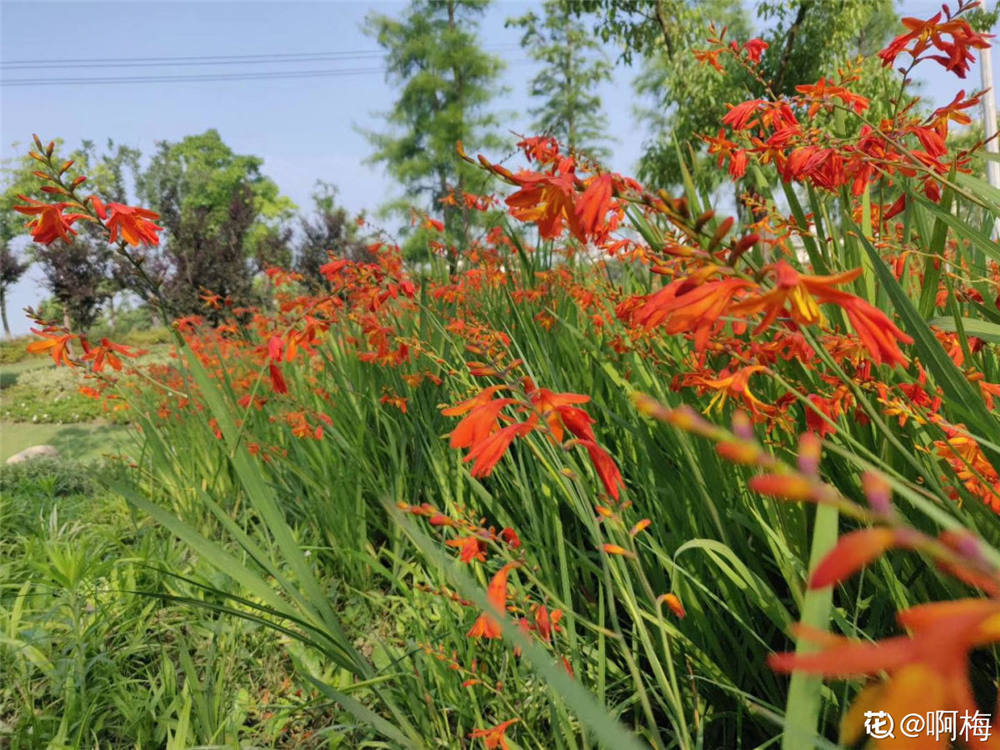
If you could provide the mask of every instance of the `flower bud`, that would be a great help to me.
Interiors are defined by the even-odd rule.
[[[891,487],[882,474],[869,471],[863,474],[862,481],[863,490],[871,508],[876,512],[882,514],[887,514],[891,512]]]
[[[814,476],[818,474],[818,470],[822,448],[822,441],[814,432],[807,432],[800,436],[798,447],[798,467],[803,474]]]

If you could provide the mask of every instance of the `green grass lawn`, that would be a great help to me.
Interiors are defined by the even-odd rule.
[[[5,389],[13,386],[29,377],[27,373],[45,368],[55,368],[51,358],[38,356],[32,356],[17,362],[12,362],[0,364],[0,389]]]
[[[0,421],[0,461],[4,461],[12,455],[30,446],[42,444],[50,444],[56,447],[64,457],[77,460],[87,460],[98,458],[103,454],[120,452],[129,442],[129,431],[127,427],[116,425],[95,423],[53,424]]]

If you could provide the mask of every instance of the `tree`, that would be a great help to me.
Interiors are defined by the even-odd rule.
[[[545,0],[543,20],[533,12],[521,17],[508,20],[506,25],[524,28],[521,44],[532,59],[545,65],[531,81],[530,94],[542,103],[529,111],[536,121],[532,124],[536,134],[553,136],[571,151],[599,159],[607,159],[611,152],[601,144],[607,140],[607,120],[602,110],[600,97],[595,90],[600,83],[611,80],[612,67],[596,39],[560,0]]]
[[[728,38],[743,40],[755,35],[743,6],[722,0],[562,0],[576,13],[593,13],[596,33],[604,39],[619,42],[623,59],[643,58],[643,68],[635,86],[650,104],[638,113],[653,133],[639,167],[639,177],[653,186],[668,186],[681,182],[677,144],[698,148],[695,133],[715,133],[727,104],[765,95],[792,93],[796,86],[835,74],[838,64],[853,54],[872,56],[886,40],[896,18],[891,0],[758,0],[753,14],[768,24],[757,32],[769,45],[758,68],[762,79],[770,83],[770,93],[754,78],[733,69],[724,77],[695,60],[690,51],[704,46],[709,22],[728,27]],[[869,60],[873,73],[879,60]],[[871,75],[872,85],[880,78]]]
[[[312,196],[316,212],[312,219],[304,217],[299,221],[302,235],[295,251],[293,269],[302,274],[306,286],[316,289],[322,288],[322,277],[319,270],[322,265],[328,262],[330,253],[338,257],[358,261],[371,261],[373,257],[364,242],[357,237],[357,228],[344,208],[335,206],[336,188],[329,183],[318,181]]]
[[[252,188],[245,182],[234,187],[224,214],[220,216],[216,206],[195,206],[180,215],[168,240],[169,270],[161,290],[162,297],[173,314],[205,314],[214,324],[220,317],[205,305],[201,295],[207,290],[230,300],[236,305],[245,306],[257,301],[253,291],[253,276],[246,249],[249,235],[257,218]]]
[[[20,261],[6,239],[0,238],[0,316],[5,336],[10,337],[11,333],[7,313],[7,301],[6,296],[8,288],[14,285],[21,277],[29,267],[29,263]]]
[[[6,306],[8,289],[16,283],[23,275],[31,263],[19,261],[11,244],[13,240],[24,232],[23,217],[13,211],[13,206],[21,202],[17,195],[30,193],[34,188],[37,181],[32,175],[33,163],[27,156],[18,162],[5,161],[2,168],[3,188],[0,194],[0,315],[5,335],[9,337],[10,333]]]
[[[79,333],[86,333],[97,319],[104,304],[113,293],[113,287],[105,282],[111,277],[112,254],[105,238],[88,224],[83,224],[77,237],[71,242],[57,241],[49,245],[32,245],[32,255],[44,272],[44,286],[50,291],[63,310],[65,326]]]
[[[159,256],[144,258],[149,271],[158,275],[165,300],[175,314],[205,313],[199,294],[204,290],[230,297],[237,306],[253,303],[253,277],[256,268],[265,263],[287,261],[290,233],[286,225],[296,207],[261,170],[263,160],[255,156],[235,154],[214,128],[200,134],[188,136],[176,143],[160,142],[151,163],[138,179],[139,195],[145,204],[160,214],[164,235]]]
[[[455,150],[459,141],[469,150],[501,147],[502,141],[495,133],[499,118],[487,108],[497,92],[502,60],[483,51],[477,44],[475,31],[489,0],[412,0],[402,19],[374,13],[367,18],[365,29],[386,51],[387,79],[401,89],[395,105],[386,116],[390,129],[384,133],[366,132],[375,149],[368,162],[384,164],[389,174],[400,182],[407,193],[403,200],[391,205],[390,209],[406,208],[408,204],[426,201],[425,208],[443,211],[447,241],[467,246],[473,214],[460,199],[453,205],[441,203],[449,194],[480,191],[486,183],[485,173],[459,159]],[[458,260],[452,254],[449,265],[453,270]]]

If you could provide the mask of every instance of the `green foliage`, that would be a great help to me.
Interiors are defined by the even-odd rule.
[[[254,302],[252,280],[254,268],[250,261],[287,263],[290,231],[285,227],[296,207],[261,170],[264,161],[257,156],[235,154],[214,128],[203,133],[186,137],[175,143],[161,142],[149,165],[138,178],[138,194],[146,205],[159,213],[165,236],[160,256],[153,265],[161,280],[160,292],[176,315],[206,312],[199,294],[204,290],[232,298],[235,304],[245,305]],[[142,290],[144,299],[150,299],[151,290]]]
[[[208,614],[193,620],[187,606],[171,602],[173,596],[207,600],[197,587],[166,573],[164,568],[197,577],[198,562],[157,527],[138,523],[122,499],[99,488],[103,483],[129,481],[129,474],[119,465],[88,466],[62,461],[35,460],[18,466],[0,466],[0,670],[1,745],[12,749],[94,747],[307,747],[307,731],[330,722],[321,712],[301,713],[303,700],[293,694],[288,658],[275,649],[271,632],[249,623]]]
[[[50,362],[24,362],[32,366],[0,371],[0,418],[8,422],[53,423],[68,424],[103,419],[115,422],[127,421],[127,414],[110,410],[105,403],[82,395],[79,391],[80,383],[78,374],[65,367],[61,368],[53,367]]]
[[[576,13],[591,13],[598,34],[606,40],[617,40],[625,59],[641,58],[643,67],[634,85],[643,100],[636,112],[652,133],[640,162],[637,176],[650,186],[672,187],[682,183],[681,159],[691,162],[689,148],[700,153],[697,134],[714,135],[727,105],[768,94],[761,81],[768,82],[770,92],[777,95],[793,93],[796,85],[816,82],[820,77],[833,75],[840,64],[859,55],[868,59],[863,77],[874,82],[873,88],[880,85],[883,77],[875,75],[880,63],[873,57],[893,27],[896,17],[890,0],[849,0],[763,0],[755,4],[755,17],[769,22],[767,28],[755,28],[743,6],[719,0],[698,3],[675,0],[620,2],[609,0],[564,0]],[[760,80],[729,64],[724,76],[693,58],[691,50],[705,47],[711,22],[720,30],[727,26],[727,39],[743,42],[756,34],[769,44],[758,70]],[[721,172],[705,161],[689,164],[700,184],[718,185],[722,178]],[[860,94],[876,93],[861,87]]]
[[[575,19],[560,0],[547,0],[543,7],[544,17],[540,19],[533,11],[522,17],[509,19],[505,25],[524,29],[521,44],[531,58],[544,66],[530,82],[530,93],[538,103],[529,113],[535,118],[530,135],[552,135],[571,152],[587,155],[600,160],[607,159],[611,151],[601,144],[607,140],[607,119],[602,110],[600,96],[593,90],[602,83],[611,80],[612,66],[604,55],[602,47],[581,21]]]

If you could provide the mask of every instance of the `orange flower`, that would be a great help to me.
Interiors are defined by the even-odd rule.
[[[469,447],[480,442],[495,430],[500,410],[507,404],[514,403],[513,399],[500,399],[492,400],[494,395],[504,386],[492,386],[482,390],[475,396],[454,406],[443,409],[441,413],[446,416],[456,416],[468,414],[456,427],[451,434],[450,444],[452,448]]]
[[[474,559],[482,562],[486,560],[486,546],[483,540],[474,535],[446,540],[445,542],[446,546],[460,548],[460,560],[464,563],[471,563]]]
[[[827,300],[840,305],[846,311],[848,319],[875,363],[905,366],[908,361],[899,348],[898,342],[912,345],[913,339],[898,328],[885,313],[860,298],[841,292],[836,292]]]
[[[686,612],[680,600],[675,594],[669,593],[658,596],[657,603],[665,603],[674,615],[681,619],[682,619],[686,616]]]
[[[976,441],[960,430],[953,428],[947,428],[948,437],[947,441],[935,441],[934,445],[937,455],[949,463],[954,473],[954,477],[960,481],[970,493],[982,499],[984,503],[990,505],[994,512],[1000,513],[1000,475],[987,458]],[[957,491],[952,495],[957,498]]]
[[[105,361],[116,371],[121,371],[122,363],[117,354],[131,358],[137,356],[138,352],[134,352],[127,347],[110,341],[106,338],[102,338],[100,346],[93,347],[82,338],[83,347],[86,353],[81,359],[93,362],[93,371],[100,373],[103,369]]]
[[[535,627],[540,637],[547,642],[551,642],[551,638],[552,632],[557,632],[561,630],[557,623],[561,620],[563,614],[561,610],[553,610],[550,614],[545,605],[539,605],[534,611]]]
[[[892,547],[910,546],[916,538],[914,534],[897,529],[876,527],[851,532],[840,537],[834,548],[826,555],[813,572],[809,582],[809,588],[816,589],[839,583],[881,556],[885,552]]]
[[[474,477],[488,476],[496,464],[516,437],[523,436],[530,432],[535,426],[532,422],[511,424],[485,437],[472,446],[469,452],[463,460],[464,463],[475,461],[470,474]]]
[[[154,246],[159,245],[159,238],[156,233],[163,229],[151,221],[159,218],[159,214],[150,210],[138,207],[131,207],[116,203],[108,203],[107,207],[111,213],[107,221],[107,226],[110,231],[110,243],[117,241],[119,234],[129,245],[136,246],[142,243]]]
[[[770,667],[781,672],[801,671],[833,678],[852,678],[888,674],[888,679],[867,688],[860,693],[845,723],[845,743],[851,745],[861,736],[860,716],[865,708],[874,706],[894,717],[940,711],[955,711],[971,715],[978,712],[968,672],[968,660],[971,651],[1000,641],[1000,602],[988,599],[965,599],[919,605],[898,613],[897,620],[910,634],[870,643],[851,640],[800,624],[792,626],[797,637],[819,644],[821,650],[810,653],[777,653],[769,656]],[[893,747],[946,749],[949,738],[943,733],[939,738],[929,734],[923,741],[905,740]],[[995,740],[982,746],[997,748]]]
[[[85,215],[76,213],[63,215],[62,211],[72,204],[64,202],[53,204],[48,204],[19,194],[18,198],[27,202],[30,205],[17,205],[13,207],[17,212],[35,217],[24,226],[30,229],[33,240],[40,244],[48,245],[60,238],[69,243],[77,232],[70,227],[76,220],[90,218]]]
[[[586,188],[581,195],[575,209],[577,221],[583,233],[590,237],[605,227],[605,218],[608,212],[616,207],[617,203],[613,200],[614,184],[614,178],[607,173],[590,179]]]
[[[652,523],[650,519],[644,518],[639,521],[631,528],[629,532],[630,536],[634,536],[649,527]]]
[[[688,374],[681,380],[685,385],[697,387],[701,393],[710,390],[716,391],[705,410],[707,412],[717,408],[721,409],[729,398],[737,398],[743,401],[752,414],[758,417],[773,415],[777,412],[776,407],[761,401],[749,390],[749,379],[751,375],[768,369],[761,365],[751,365],[739,369],[732,373],[727,370],[723,370],[719,378],[714,379],[698,373]]]
[[[581,242],[585,242],[585,237],[576,213],[574,177],[572,173],[566,173],[558,176],[524,171],[518,174],[515,178],[521,189],[506,199],[512,216],[523,221],[529,221],[537,224],[540,236],[544,239],[555,239],[561,234],[564,221],[575,237]]]
[[[795,474],[763,474],[751,478],[748,483],[749,488],[761,494],[782,500],[793,501],[813,500],[816,489],[815,485],[805,477]]]
[[[508,562],[495,574],[487,588],[487,599],[491,607],[501,613],[506,611],[507,588],[509,572],[519,566],[519,562]],[[487,612],[482,612],[466,635],[471,638],[480,638],[495,639],[502,637],[502,630],[500,624]]]
[[[734,314],[749,315],[764,311],[766,315],[754,332],[758,333],[770,325],[777,316],[786,312],[786,303],[791,305],[790,315],[796,322],[808,325],[822,322],[822,316],[817,302],[811,293],[811,289],[849,282],[861,274],[861,269],[832,277],[803,277],[783,259],[769,267],[775,276],[776,286],[773,290],[762,295],[751,297],[733,306],[732,310]]]
[[[632,558],[636,556],[626,549],[616,544],[607,543],[602,546],[604,552],[610,555],[622,556]]]
[[[858,114],[862,114],[869,106],[868,99],[845,88],[834,84],[823,77],[816,84],[796,86],[796,91],[807,96],[813,100],[808,109],[808,117],[812,119],[820,107],[820,100],[831,98],[838,99]]]
[[[43,340],[30,342],[26,347],[27,351],[34,354],[49,351],[56,365],[64,364],[68,366],[74,366],[74,362],[69,357],[68,345],[71,340],[77,338],[77,335],[66,333],[61,335],[57,332],[47,330],[39,331],[31,328],[31,333],[43,337]]]
[[[709,266],[694,275],[676,280],[654,293],[644,298],[644,303],[631,316],[634,322],[649,330],[663,323],[668,334],[694,332],[695,350],[702,351],[707,343],[709,334],[719,318],[728,311],[735,295],[750,286],[750,282],[739,279],[728,278],[712,281],[703,281],[720,269],[714,266]]]
[[[483,739],[486,750],[508,750],[509,747],[506,741],[505,733],[510,726],[521,720],[516,718],[504,722],[488,729],[478,729],[469,734],[469,737],[473,739]]]
[[[897,342],[912,343],[912,339],[895,326],[887,315],[862,299],[833,287],[851,282],[863,272],[861,268],[830,276],[806,276],[800,274],[782,259],[770,267],[777,281],[776,288],[767,293],[751,297],[732,306],[731,313],[747,315],[765,311],[765,317],[757,327],[757,333],[767,327],[781,314],[788,314],[795,322],[806,325],[824,322],[818,303],[836,304],[844,309],[852,326],[875,362],[905,365],[907,361],[899,349]]]
[[[529,393],[529,398],[534,406],[537,413],[547,424],[556,442],[562,442],[563,436],[564,413],[583,411],[578,409],[573,409],[572,405],[585,403],[590,401],[590,397],[586,395],[570,393],[555,393],[545,388],[536,388]],[[581,423],[586,424],[578,414],[569,414],[570,424],[565,425],[575,434],[573,427],[577,427]],[[590,430],[588,425],[584,430]]]

